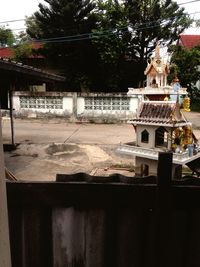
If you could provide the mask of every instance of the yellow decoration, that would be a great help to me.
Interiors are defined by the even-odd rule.
[[[192,144],[193,143],[192,128],[190,126],[186,126],[185,128],[184,126],[184,145]]]
[[[189,112],[190,110],[190,98],[187,96],[186,96],[183,101],[183,106],[184,110]]]

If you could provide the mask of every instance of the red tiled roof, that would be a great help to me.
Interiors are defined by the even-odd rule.
[[[162,104],[152,103],[148,102],[150,103],[143,103],[141,109],[139,116],[139,118],[144,119],[158,119],[167,120],[171,120],[171,116],[176,107],[176,104],[168,104],[164,103]]]
[[[163,122],[163,120],[168,121],[172,119],[172,115],[176,107],[176,105],[175,103],[169,104],[167,102],[159,103],[151,103],[150,101],[146,103],[144,102],[141,107],[140,111],[139,118],[144,120],[147,119],[160,120],[160,118]]]
[[[0,48],[0,57],[3,58],[12,58],[14,56],[14,52],[13,49],[6,47],[4,48]]]
[[[185,123],[186,121],[183,117],[176,103],[174,102],[169,102],[165,101],[159,102],[153,101],[155,102],[148,101],[142,103],[138,116],[136,119],[131,120],[132,123],[139,124],[143,123],[156,124],[161,124],[159,125],[166,124]]]
[[[38,42],[33,42],[32,44],[32,48],[37,50],[38,49],[43,48],[43,44],[42,44]]]
[[[14,50],[11,48],[6,47],[4,48],[0,48],[0,58],[9,58],[9,59],[14,57]],[[41,43],[32,43],[31,45],[32,49],[37,50],[44,47],[43,46]],[[28,58],[43,58],[45,57],[39,54],[38,55],[34,54],[35,55],[32,55]]]
[[[181,34],[180,37],[178,44],[179,44],[188,49],[190,49],[196,46],[200,45],[200,35],[189,35]]]

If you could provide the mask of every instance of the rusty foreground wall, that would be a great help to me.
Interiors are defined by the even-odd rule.
[[[96,177],[81,173],[70,175],[57,174],[56,182],[39,183],[13,182],[7,182],[7,189],[10,235],[12,263],[12,267],[128,267],[165,267],[200,266],[200,179],[191,177],[172,182],[172,153],[160,153],[159,156],[157,177],[126,177],[118,174],[107,177]]]
[[[49,182],[45,183],[7,182],[11,247],[13,267],[42,267],[46,266],[53,267],[127,267],[160,266],[165,267],[200,266],[200,180],[196,178],[183,179],[179,181],[174,181],[169,184],[163,179],[160,183],[156,177],[133,178],[116,175],[109,177],[94,177],[82,173],[71,175],[57,175],[57,182]]]

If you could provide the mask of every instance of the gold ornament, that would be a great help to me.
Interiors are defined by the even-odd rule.
[[[187,96],[186,96],[183,101],[183,107],[185,111],[189,112],[190,110],[190,98]]]

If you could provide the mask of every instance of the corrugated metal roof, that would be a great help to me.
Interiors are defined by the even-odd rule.
[[[34,76],[38,78],[39,79],[37,80],[42,79],[53,81],[65,81],[65,77],[50,73],[37,68],[31,67],[33,66],[24,65],[21,63],[13,61],[6,59],[0,58],[0,69],[17,72],[17,73],[22,74],[24,74]]]

